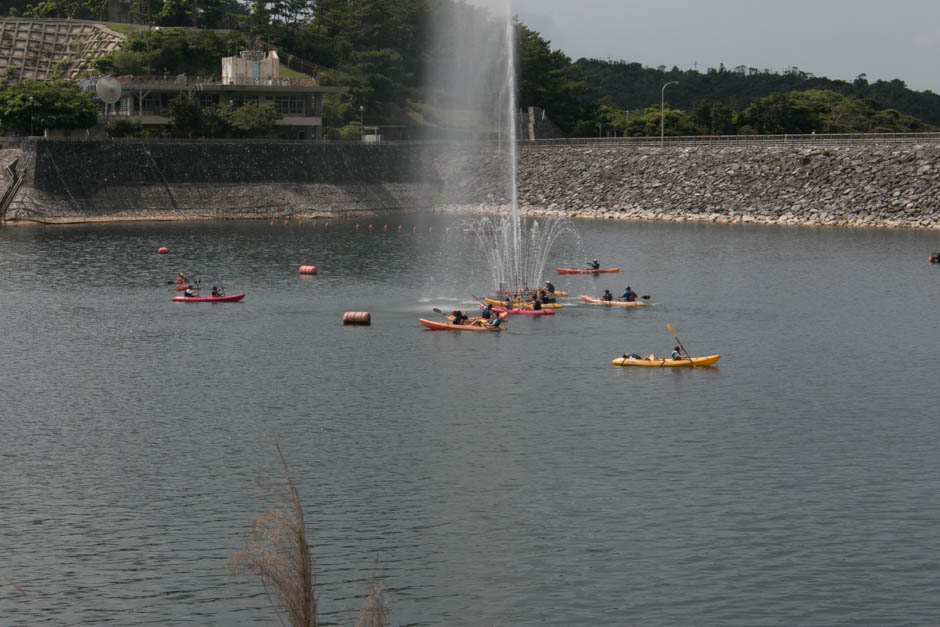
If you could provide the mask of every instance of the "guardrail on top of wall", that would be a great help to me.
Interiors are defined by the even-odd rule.
[[[667,147],[705,145],[831,145],[878,144],[895,143],[899,144],[940,143],[940,132],[926,133],[821,134],[693,136],[665,136],[662,144]],[[360,140],[307,140],[176,138],[113,138],[98,136],[60,137],[38,137],[9,136],[0,138],[0,145],[39,141],[59,142],[108,141],[119,143],[148,143],[245,144],[250,143],[265,144],[276,143],[281,144],[316,143],[338,145],[360,145]],[[662,140],[658,137],[645,137],[575,138],[519,140],[518,145],[527,147],[596,145],[613,147],[624,146],[658,146]],[[368,146],[385,145],[464,145],[490,147],[495,148],[501,144],[495,140],[384,140],[380,143],[369,143]]]
[[[833,145],[899,143],[940,143],[940,132],[923,133],[814,134],[750,135],[692,136],[638,137],[566,138],[552,139],[520,140],[519,144],[529,146],[546,146],[595,144],[616,146],[623,145],[659,145],[662,140],[663,145],[742,144],[824,144]]]

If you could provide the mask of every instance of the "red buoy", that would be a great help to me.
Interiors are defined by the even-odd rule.
[[[159,247],[157,251],[158,254],[167,254],[168,252],[168,248],[166,247]]]
[[[371,325],[371,316],[369,312],[358,311],[360,312],[345,312],[343,316],[343,323],[347,325]]]
[[[313,265],[303,265],[299,267],[299,273],[306,275],[317,275],[317,267]]]

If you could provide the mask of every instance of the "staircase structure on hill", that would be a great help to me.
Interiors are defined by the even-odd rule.
[[[0,20],[0,73],[14,80],[32,79],[39,80],[49,80],[55,73],[62,73],[67,80],[76,80],[92,68],[95,60],[120,48],[127,37],[98,23],[79,20],[45,19],[25,19],[5,18]]]

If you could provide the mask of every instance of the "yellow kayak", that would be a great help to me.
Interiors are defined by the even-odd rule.
[[[532,309],[532,303],[530,302],[514,300],[513,303],[513,309]],[[505,300],[500,300],[484,297],[483,299],[485,303],[494,305],[495,306],[505,306],[506,302]],[[542,303],[541,307],[544,309],[561,309],[562,305],[558,303]]]
[[[628,307],[639,307],[646,306],[646,303],[639,300],[633,301],[622,301],[618,300],[606,301],[600,298],[589,297],[581,294],[580,299],[587,303],[596,304],[605,306]]]
[[[619,357],[612,360],[612,365],[623,366],[656,367],[706,367],[711,366],[719,361],[720,355],[709,355],[711,356],[695,357],[688,359],[675,360],[666,358],[654,360],[642,359],[637,359],[626,357]]]

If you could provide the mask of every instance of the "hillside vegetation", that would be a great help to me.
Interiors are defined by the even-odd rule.
[[[359,137],[360,106],[369,113],[367,123],[402,125],[412,128],[412,135],[442,132],[447,115],[434,109],[430,95],[448,90],[426,68],[461,54],[452,44],[435,38],[430,24],[449,21],[482,36],[500,30],[487,11],[458,0],[287,0],[243,2],[236,0],[135,0],[131,15],[139,22],[161,26],[161,30],[128,31],[128,40],[123,49],[99,61],[98,71],[111,74],[212,76],[220,73],[219,59],[244,48],[275,47],[286,65],[316,77],[321,84],[349,86],[348,94],[327,98],[324,120],[328,137]],[[863,74],[851,83],[814,76],[792,68],[781,74],[747,67],[707,69],[703,72],[647,68],[635,62],[582,59],[575,62],[528,26],[516,22],[519,67],[519,105],[542,107],[565,135],[658,135],[661,85],[671,80],[680,82],[666,91],[665,134],[826,133],[914,132],[934,130],[940,125],[940,96],[931,92],[913,92],[901,80],[868,82]],[[34,5],[13,1],[9,11],[26,16],[105,18],[105,0],[43,0]]]

